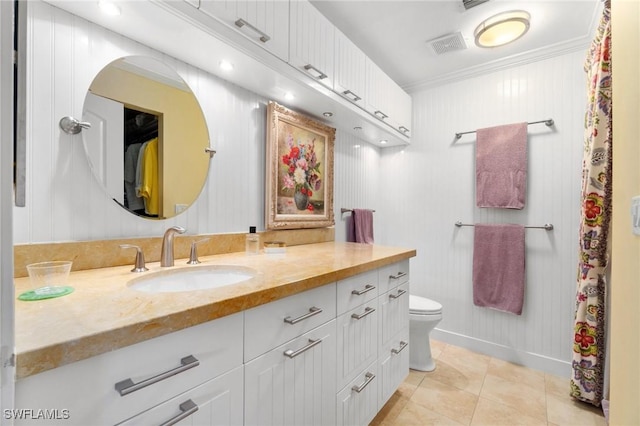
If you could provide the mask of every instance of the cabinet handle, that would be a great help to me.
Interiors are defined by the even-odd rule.
[[[259,40],[264,43],[265,43],[270,40],[270,37],[265,33],[260,30],[245,20],[241,18],[235,21],[235,25],[239,27],[240,28],[246,25],[247,27],[260,35]]]
[[[354,295],[361,295],[366,293],[370,291],[375,289],[376,287],[372,285],[368,284],[367,284],[363,290],[352,290],[351,294],[352,293]]]
[[[404,350],[408,344],[407,342],[402,341],[401,340],[399,349],[394,349],[396,348],[391,349],[391,353],[394,354],[398,354]]]
[[[323,339],[318,339],[314,340],[310,339],[308,341],[309,343],[305,346],[295,351],[291,349],[284,351],[284,355],[290,358],[294,358],[304,352],[321,343]]]
[[[315,307],[311,307],[308,313],[301,316],[293,319],[289,316],[285,318],[284,317],[284,322],[292,325],[318,314],[322,312],[322,309],[320,308]]]
[[[390,275],[389,278],[392,279],[399,279],[407,275],[406,272],[399,272],[395,275]]]
[[[387,116],[389,115],[384,114],[382,111],[378,110],[374,112],[374,115],[378,117],[379,119],[383,120],[389,117]]]
[[[409,132],[409,129],[403,126],[400,126],[399,129],[402,133],[406,133],[405,134]]]
[[[318,73],[319,74],[316,78],[319,80],[321,80],[327,78],[327,75],[320,70],[316,67],[310,64],[308,64],[304,66],[304,69],[308,71],[311,70],[312,70]]]
[[[350,94],[351,96],[352,94],[353,98],[349,100],[351,100],[354,102],[360,101],[361,99],[361,97],[360,97],[350,90],[345,90],[344,92],[343,90],[343,95],[345,95],[348,99]]]
[[[135,384],[131,378],[121,381],[115,384],[115,388],[121,396],[124,396],[161,381],[175,375],[195,367],[201,363],[192,355],[190,355],[181,359],[181,364],[180,366],[157,375]]]
[[[354,385],[352,388],[352,390],[357,392],[358,393],[362,392],[375,377],[375,375],[369,372],[368,371],[365,375],[365,380],[362,385],[358,386]]]
[[[389,298],[393,299],[397,299],[398,298],[407,292],[405,291],[407,290],[398,290],[397,294],[389,294]]]
[[[195,413],[199,409],[198,405],[194,403],[191,399],[190,399],[180,404],[179,408],[181,413],[174,417],[160,424],[160,426],[171,426],[190,416]]]
[[[365,317],[375,311],[375,309],[370,307],[366,307],[364,312],[361,314],[355,314],[355,313],[351,315],[351,318],[358,320],[359,320]]]

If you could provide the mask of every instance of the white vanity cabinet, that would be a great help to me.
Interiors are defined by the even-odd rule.
[[[334,67],[335,71],[334,90],[350,101],[364,108],[364,103],[363,98],[365,91],[365,70],[366,56],[349,38],[336,28],[334,37],[335,61]]]
[[[281,424],[330,425],[335,423],[336,353],[336,283],[310,290],[245,311],[245,424],[250,425],[276,425]]]
[[[309,75],[329,88],[333,90],[334,78],[334,27],[308,0],[298,0],[290,2],[290,20],[289,63],[297,69]]]
[[[289,45],[289,2],[280,0],[200,0],[199,9],[204,13],[215,18],[238,31],[255,43],[284,61],[288,61]]]
[[[159,424],[173,424],[173,422],[183,422],[179,424],[230,426],[243,426],[243,374],[244,368],[240,366],[221,376],[206,382],[176,397],[124,422],[119,424],[123,426],[145,426]]]
[[[409,260],[379,269],[379,275],[380,295],[378,299],[380,314],[378,365],[379,382],[378,387],[378,410],[384,405],[406,377],[409,370],[409,275]]]
[[[242,343],[243,321],[242,312],[142,342],[21,379],[16,382],[16,409],[67,409],[70,417],[64,423],[71,425],[115,424],[132,418],[143,412],[189,391],[232,370],[242,366]],[[242,419],[242,392],[236,389],[229,395],[235,402],[232,418]],[[212,393],[200,394],[196,399],[204,401],[213,401]],[[15,421],[16,426],[29,422]]]

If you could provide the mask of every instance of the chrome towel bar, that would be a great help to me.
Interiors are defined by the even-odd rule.
[[[554,229],[554,228],[553,224],[545,224],[541,226],[524,226],[525,228],[532,229],[544,229],[548,231],[550,231]],[[460,222],[462,221],[458,221],[454,223],[456,227],[471,226],[476,226],[473,224],[467,224]]]
[[[554,125],[554,120],[552,119],[545,119],[547,120],[543,120],[531,122],[526,123],[529,125],[543,123],[547,126],[550,127]],[[457,133],[455,135],[456,139],[461,139],[462,135],[467,134],[476,133],[475,129],[474,131],[469,131]]]

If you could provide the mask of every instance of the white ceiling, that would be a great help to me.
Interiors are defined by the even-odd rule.
[[[393,1],[371,0],[312,0],[313,5],[330,20],[392,78],[409,92],[457,78],[477,74],[504,66],[536,60],[566,51],[586,48],[595,31],[601,8],[601,0],[490,0],[466,11],[461,0],[397,0]],[[525,10],[531,14],[531,26],[527,34],[512,44],[493,49],[479,48],[474,44],[473,31],[481,21],[499,12],[518,9]],[[468,49],[436,55],[427,42],[460,30],[467,43]]]

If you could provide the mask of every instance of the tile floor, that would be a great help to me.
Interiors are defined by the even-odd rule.
[[[568,379],[547,374],[454,346],[432,340],[432,353],[436,361],[436,370],[428,373],[410,370],[410,374],[369,426],[440,425],[510,425],[533,425],[556,426],[570,425],[589,426],[605,426],[606,422],[601,409],[572,400],[568,395]]]

